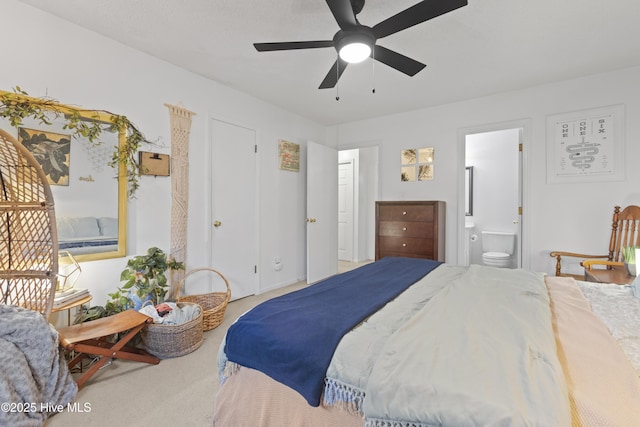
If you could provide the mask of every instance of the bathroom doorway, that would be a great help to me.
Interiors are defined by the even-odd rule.
[[[464,175],[460,213],[461,223],[459,259],[463,265],[488,263],[483,261],[483,232],[497,232],[515,236],[512,255],[507,265],[511,268],[523,268],[523,243],[525,236],[523,229],[524,212],[523,207],[523,157],[528,131],[528,122],[511,122],[507,123],[461,130],[461,139],[464,167],[460,169]]]

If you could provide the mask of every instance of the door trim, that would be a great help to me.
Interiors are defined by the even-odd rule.
[[[475,126],[458,129],[458,151],[459,155],[458,170],[458,208],[456,213],[457,227],[457,263],[462,264],[464,257],[465,219],[465,162],[466,158],[465,149],[466,136],[472,134],[483,133],[517,128],[521,128],[521,142],[523,146],[521,156],[520,179],[520,194],[522,213],[520,217],[521,235],[520,243],[521,259],[521,268],[528,270],[530,266],[530,251],[529,238],[531,234],[529,217],[530,209],[529,199],[530,195],[530,158],[531,134],[531,118]]]

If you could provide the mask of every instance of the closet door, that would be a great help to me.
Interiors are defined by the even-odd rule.
[[[211,217],[209,226],[211,234],[211,266],[223,273],[228,280],[231,288],[232,300],[255,294],[258,286],[257,264],[258,242],[257,193],[257,173],[256,132],[252,129],[213,119],[211,123],[212,153],[211,163],[212,171]]]

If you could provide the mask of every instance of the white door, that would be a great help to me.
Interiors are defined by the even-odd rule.
[[[338,232],[337,228],[338,218],[338,154],[336,149],[315,143],[309,141],[307,153],[307,283],[311,284],[337,273],[338,263],[337,246]]]
[[[211,122],[212,155],[211,160],[212,176],[211,189],[211,216],[210,227],[212,247],[211,266],[221,272],[229,282],[233,300],[257,293],[258,222],[257,215],[257,167],[256,134],[254,130],[214,119]]]
[[[340,163],[338,169],[338,259],[351,262],[353,258],[354,215],[354,182],[353,178],[354,172],[354,167],[353,160],[344,163]]]

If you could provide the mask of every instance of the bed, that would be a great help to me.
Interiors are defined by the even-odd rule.
[[[569,278],[550,277],[526,271],[476,266],[462,267],[432,261],[403,258],[387,258],[261,304],[235,321],[219,348],[218,365],[221,386],[215,401],[214,426],[363,426],[372,427],[437,426],[538,426],[636,426],[640,417],[640,363],[632,364],[634,347],[640,338],[640,303],[627,287],[596,288]],[[602,302],[608,324],[595,314],[587,295]],[[622,300],[629,304],[624,311],[605,308]],[[622,340],[633,344],[621,347]]]
[[[114,251],[118,249],[118,219],[113,217],[61,217],[57,219],[58,246],[59,250],[64,250],[69,252],[73,255],[78,255],[90,253]]]

